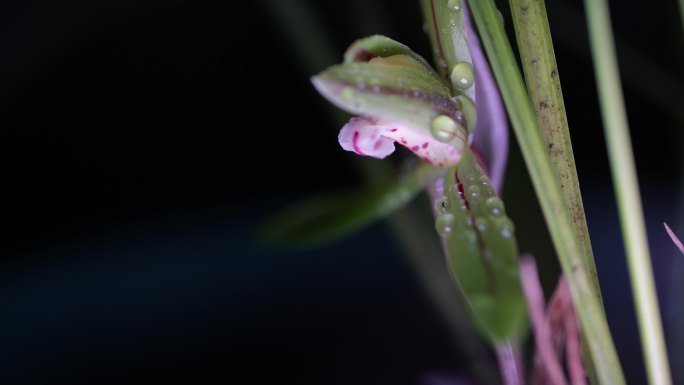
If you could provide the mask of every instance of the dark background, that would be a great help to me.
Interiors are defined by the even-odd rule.
[[[258,1],[252,2],[124,0],[116,1],[3,1],[0,6],[0,174],[2,178],[0,265],[0,381],[9,384],[58,384],[202,382],[214,376],[219,382],[325,384],[414,384],[432,373],[451,375],[463,370],[459,355],[438,312],[432,307],[384,226],[377,225],[326,247],[302,251],[286,250],[262,242],[255,234],[260,223],[279,208],[311,193],[361,185],[350,154],[340,150],[335,138],[340,123],[330,119],[327,103],[311,88],[308,77],[339,60],[345,47],[355,39],[373,33],[387,34],[429,57],[417,1]],[[682,29],[675,0],[645,4],[634,1],[611,2],[627,103],[664,315],[668,326],[677,324],[676,284],[684,269],[659,224],[665,220],[684,235],[681,218],[682,142]],[[643,380],[632,308],[580,1],[549,1],[549,14],[586,208],[610,321],[626,369],[636,384]],[[520,236],[521,248],[553,260],[514,140],[505,195]],[[502,7],[508,29],[513,27],[507,10]],[[668,328],[671,346],[676,335]]]

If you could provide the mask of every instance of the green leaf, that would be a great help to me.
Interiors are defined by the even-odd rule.
[[[422,189],[429,179],[433,178],[442,171],[426,164],[422,163],[409,175],[403,179],[389,184],[382,188],[368,189],[350,192],[340,192],[324,194],[312,197],[283,210],[267,222],[262,230],[264,237],[274,242],[299,246],[313,246],[339,238],[359,229],[373,222],[384,218],[408,204]]]
[[[496,195],[487,177],[471,153],[467,152],[463,156],[456,171],[451,171],[446,178],[444,188],[445,196],[437,201],[435,205],[439,215],[435,226],[444,237],[446,245],[447,261],[451,275],[461,290],[471,312],[474,324],[487,339],[497,344],[509,341],[519,341],[526,328],[527,322],[525,301],[519,277],[517,260],[518,252],[513,223],[506,215],[504,204]]]

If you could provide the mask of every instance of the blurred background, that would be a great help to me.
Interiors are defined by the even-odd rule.
[[[341,150],[335,138],[342,122],[310,85],[308,77],[339,61],[345,48],[354,40],[377,32],[399,40],[431,60],[417,0],[268,0],[245,2],[158,0],[7,0],[0,4],[0,170],[2,179],[0,265],[0,382],[7,384],[194,383],[268,383],[288,381],[300,384],[418,384],[434,376],[456,376],[468,372],[467,356],[450,320],[432,299],[388,226],[381,223],[320,248],[292,249],[263,242],[258,235],[259,226],[279,209],[314,193],[360,187],[364,183],[354,155]],[[633,0],[610,2],[661,302],[674,367],[684,362],[682,321],[684,262],[661,228],[664,220],[683,236],[682,161],[684,37],[676,0],[644,3]],[[553,0],[547,5],[590,230],[610,323],[630,383],[643,383],[643,370],[606,155],[581,2]],[[540,262],[547,291],[556,283],[557,265],[514,139],[504,199],[517,228],[521,250],[534,252]],[[429,202],[421,197],[412,210],[428,214]],[[506,26],[514,37],[506,3],[500,3]]]

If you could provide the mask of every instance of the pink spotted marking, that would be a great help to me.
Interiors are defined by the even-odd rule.
[[[367,155],[361,151],[357,144],[359,137],[359,132],[357,131],[355,131],[353,135],[353,140],[352,142],[353,148],[356,153],[360,155],[365,155],[363,156]]]
[[[419,146],[414,146],[410,149],[413,151],[414,151],[414,152],[419,150]]]
[[[424,149],[428,147],[430,145],[428,144],[430,143],[426,142],[422,144],[422,148]]]
[[[391,132],[395,132],[399,129],[396,128],[393,128],[389,131]]]

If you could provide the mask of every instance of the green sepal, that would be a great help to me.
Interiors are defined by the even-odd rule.
[[[347,49],[344,55],[344,63],[361,62],[367,62],[373,58],[377,57],[384,58],[397,55],[406,55],[414,59],[432,71],[430,65],[424,58],[413,51],[408,46],[382,35],[373,35],[356,41]]]
[[[376,57],[367,62],[349,62],[334,66],[312,78],[312,82],[320,93],[334,105],[352,114],[384,119],[402,124],[426,135],[430,135],[431,122],[440,115],[449,116],[458,126],[458,132],[456,136],[463,145],[467,139],[467,130],[463,112],[459,109],[457,101],[451,98],[448,88],[437,78],[431,69],[411,56],[403,54],[386,57]]]
[[[506,216],[502,201],[497,197],[487,177],[470,152],[465,152],[456,171],[451,170],[445,180],[444,190],[446,202],[436,225],[445,238],[447,261],[451,276],[461,290],[472,316],[476,328],[489,340],[496,343],[512,340],[520,340],[527,327],[526,306],[519,275],[517,259],[518,253],[512,221]],[[440,221],[446,215],[450,215],[448,232]]]

